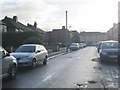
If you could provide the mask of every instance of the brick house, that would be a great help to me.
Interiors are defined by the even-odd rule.
[[[107,39],[110,40],[118,40],[118,24],[114,23],[112,28],[110,28],[107,32]]]
[[[48,41],[49,45],[54,45],[61,44],[66,46],[66,45],[70,44],[70,31],[67,29],[65,29],[65,26],[62,26],[62,29],[53,29],[53,31],[47,32],[48,34]]]
[[[80,43],[82,41],[86,41],[84,42],[88,45],[96,44],[100,41],[103,41],[107,39],[106,33],[96,32],[80,32]]]

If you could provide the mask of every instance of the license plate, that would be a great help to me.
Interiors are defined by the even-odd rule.
[[[117,56],[110,56],[110,58],[117,58]]]

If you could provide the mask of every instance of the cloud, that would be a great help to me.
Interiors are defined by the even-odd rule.
[[[5,0],[2,4],[2,18],[7,15],[8,16],[12,17],[13,15],[17,15],[19,19],[20,22],[21,20],[24,24],[29,23],[34,23],[34,21],[36,21],[40,27],[41,28],[47,28],[42,26],[47,26],[47,24],[49,28],[52,22],[53,23],[58,21],[61,19],[58,19],[58,17],[55,13],[59,11],[59,7],[58,9],[56,5],[52,5],[44,3],[42,0],[37,0],[36,2],[33,0],[24,0],[26,1],[20,0],[12,0],[14,1]]]
[[[0,1],[0,6],[1,4],[2,8],[0,11],[2,14],[0,18],[4,18],[6,15],[10,17],[13,17],[13,15],[17,15],[20,22],[24,23],[25,24],[29,23],[33,24],[35,20],[38,24],[38,27],[42,29],[49,30],[51,30],[55,28],[61,28],[62,25],[65,25],[65,12],[67,9],[68,13],[68,25],[73,27],[70,28],[73,29],[80,30],[81,28],[92,29],[107,31],[112,25],[113,23],[117,22],[117,6],[118,0],[63,0],[35,0],[2,0],[4,1]]]

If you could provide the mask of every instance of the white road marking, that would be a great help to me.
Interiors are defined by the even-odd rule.
[[[52,77],[55,73],[53,73],[49,75],[44,79],[43,79],[41,83],[38,83],[32,87],[34,88],[38,88],[40,85],[41,84]]]
[[[52,74],[48,76],[44,79],[43,78],[43,82],[51,78],[54,74],[53,72]]]

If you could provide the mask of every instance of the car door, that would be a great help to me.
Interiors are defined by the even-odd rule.
[[[0,80],[2,77],[2,52],[0,47]]]
[[[45,59],[46,57],[46,50],[44,46],[40,46],[42,47],[43,54],[42,52],[42,59]]]
[[[7,52],[3,49],[2,54],[2,74],[6,74],[8,71],[10,63],[12,59],[11,60],[10,56],[7,56]]]
[[[44,46],[42,46],[43,52],[43,59],[45,59],[47,54],[47,52]]]
[[[36,46],[36,56],[37,60],[42,60],[42,53],[41,48],[38,44],[38,46]]]

